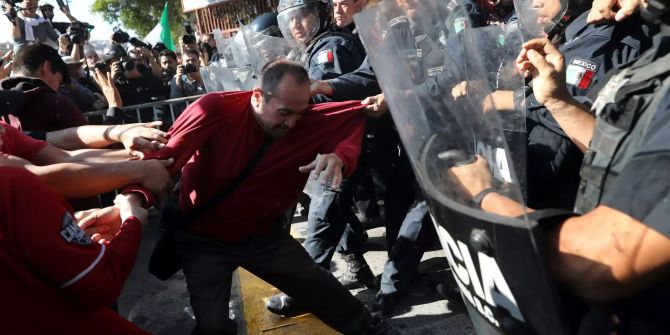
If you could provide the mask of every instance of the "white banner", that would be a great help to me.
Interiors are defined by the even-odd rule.
[[[220,3],[227,1],[228,0],[182,0],[182,6],[183,12],[188,12],[207,7],[213,4]]]

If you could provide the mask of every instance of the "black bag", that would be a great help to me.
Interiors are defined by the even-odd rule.
[[[176,199],[169,198],[162,202],[160,213],[160,221],[156,243],[149,262],[148,269],[151,274],[164,281],[168,279],[181,269],[181,263],[176,248],[176,241],[174,235],[177,227],[185,223],[185,219]]]
[[[257,151],[241,173],[223,189],[220,193],[213,197],[203,204],[194,208],[186,215],[181,211],[177,199],[171,198],[166,199],[161,205],[159,229],[156,243],[149,262],[148,271],[159,279],[164,281],[169,279],[182,268],[181,262],[177,250],[176,240],[174,235],[179,229],[183,229],[190,223],[203,214],[215,207],[238,187],[241,183],[261,159],[263,155],[270,146],[272,142],[272,138],[267,138],[263,144]]]

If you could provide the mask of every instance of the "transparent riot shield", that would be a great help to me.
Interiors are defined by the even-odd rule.
[[[231,38],[224,38],[221,30],[217,29],[213,32],[217,45],[217,49],[222,59],[218,64],[213,64],[206,67],[201,67],[200,71],[207,91],[208,92],[248,90],[252,90],[256,82],[256,78],[250,65],[249,56],[244,40],[243,35],[239,33]]]
[[[480,89],[476,86],[485,84],[491,92],[482,103],[482,110],[485,114],[491,112],[497,112],[500,124],[491,124],[503,131],[507,148],[503,148],[497,141],[487,143],[477,141],[475,153],[485,156],[497,163],[493,169],[496,178],[508,183],[512,182],[510,168],[516,172],[516,183],[520,190],[522,199],[525,200],[526,188],[526,115],[525,105],[522,100],[524,95],[524,80],[515,68],[515,60],[524,41],[523,36],[515,24],[508,25],[502,24],[468,29],[461,34],[461,38],[465,58],[464,67],[465,71],[464,76],[469,80],[461,82],[453,93],[457,96],[474,84],[474,89]],[[509,157],[509,161],[503,156],[495,158],[497,152],[505,151]]]
[[[544,37],[550,35],[554,28],[565,14],[568,8],[568,0],[513,0],[515,9],[519,24],[525,33],[531,38]]]
[[[473,195],[454,174],[454,168],[480,166],[485,172],[477,181],[485,180],[488,187],[524,208],[523,185],[516,170],[525,170],[525,157],[518,158],[514,152],[526,146],[525,136],[507,136],[511,132],[525,130],[524,117],[506,100],[497,100],[496,91],[513,91],[524,83],[509,67],[518,52],[522,39],[507,27],[472,28],[465,6],[454,0],[387,0],[367,9],[355,17],[358,30],[387,101],[400,136],[426,200],[443,248],[459,288],[469,316],[478,334],[568,334],[567,325],[556,288],[548,272],[545,257],[545,235],[532,215],[525,213],[512,217],[485,212],[472,201]],[[440,66],[434,66],[437,58],[443,59]]]
[[[280,59],[289,60],[299,62],[301,59],[304,51],[304,47],[293,40],[276,37],[267,35],[253,31],[249,26],[241,28],[241,32],[244,38],[249,56],[249,60],[256,74],[259,74],[263,66],[269,62]]]
[[[250,63],[248,51],[242,34],[237,34],[231,38],[224,38],[221,30],[217,29],[213,32],[217,45],[217,50],[222,58],[223,66],[230,68],[236,68],[248,66]]]
[[[201,67],[200,72],[207,92],[209,93],[221,91],[230,91],[251,90],[256,83],[256,79],[250,66],[238,68],[228,68],[218,65],[212,65],[205,67]]]

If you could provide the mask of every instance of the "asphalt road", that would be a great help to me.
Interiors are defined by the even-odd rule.
[[[177,334],[189,334],[195,323],[191,312],[183,274],[179,273],[169,280],[164,282],[155,278],[147,272],[147,265],[155,240],[157,225],[157,216],[152,216],[151,222],[145,230],[136,265],[127,282],[119,302],[119,310],[122,315],[140,327],[152,333],[168,335]],[[403,334],[474,334],[470,321],[464,313],[464,306],[458,294],[448,300],[436,291],[436,284],[445,283],[446,287],[452,287],[453,283],[443,251],[436,245],[434,249],[425,254],[420,265],[420,274],[413,284],[411,290],[395,309],[391,321]],[[247,329],[256,329],[255,324],[247,324],[256,320],[245,316],[245,301],[265,299],[269,293],[259,297],[248,293],[243,295],[240,284],[239,277],[235,276],[236,280],[233,286],[231,304],[231,316],[238,322],[239,334],[248,334]],[[384,228],[375,228],[367,231],[370,237],[366,245],[368,251],[364,256],[375,275],[381,275],[386,258]],[[351,290],[352,294],[370,307],[376,291],[364,288]],[[292,231],[294,236],[301,240],[305,229],[305,219],[297,216]],[[345,263],[336,255],[333,260],[332,269],[336,278],[346,268]],[[311,333],[321,335],[320,328],[316,326],[311,330],[292,331],[288,328],[275,334]],[[257,311],[277,324],[286,323],[286,319],[272,316],[270,312],[259,310]],[[274,334],[264,330],[262,334]]]

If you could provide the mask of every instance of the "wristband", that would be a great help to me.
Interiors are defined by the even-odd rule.
[[[118,142],[114,140],[113,140],[109,135],[112,130],[112,129],[116,127],[116,125],[111,125],[113,126],[109,126],[103,133],[103,139],[107,141],[108,142]]]
[[[491,193],[497,192],[497,190],[493,188],[486,188],[473,197],[471,201],[472,206],[476,208],[481,209],[482,207],[482,202],[485,196]]]

